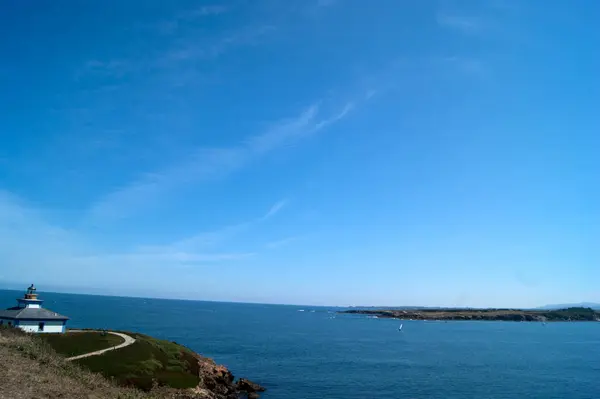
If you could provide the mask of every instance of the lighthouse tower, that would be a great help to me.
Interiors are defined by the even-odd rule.
[[[69,318],[47,309],[41,307],[43,302],[38,296],[35,286],[32,283],[22,298],[17,298],[17,306],[4,310],[0,310],[0,326],[16,327],[28,332],[37,333],[64,333],[66,330],[66,323]]]
[[[38,309],[42,307],[43,300],[38,299],[37,290],[33,284],[27,289],[27,290],[23,298],[18,298],[17,300],[19,308],[25,308]]]

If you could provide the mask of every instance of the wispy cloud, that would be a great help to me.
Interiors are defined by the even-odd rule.
[[[107,72],[108,71],[116,71],[120,72],[129,65],[127,61],[123,60],[113,60],[105,61],[93,60],[89,60],[85,65],[86,68],[91,71]]]
[[[340,0],[318,0],[317,2],[317,6],[322,7],[327,7],[335,5]]]
[[[31,278],[44,275],[49,276],[52,272],[59,273],[65,269],[64,261],[74,255],[84,255],[89,249],[88,245],[73,232],[46,222],[42,213],[12,194],[0,191],[0,252],[0,263],[7,279],[14,281],[16,276],[27,271],[31,274]]]
[[[276,216],[286,207],[290,200],[284,199],[273,204],[264,215],[239,223],[222,227],[212,231],[202,232],[177,240],[166,245],[154,246],[140,246],[131,252],[122,254],[85,257],[79,259],[92,262],[101,261],[116,260],[121,262],[134,263],[140,262],[145,263],[167,262],[176,263],[210,263],[226,261],[242,260],[254,256],[256,252],[242,252],[226,253],[215,252],[215,250],[230,242],[234,241],[237,237],[259,227],[261,223]],[[290,237],[280,242],[272,242],[265,245],[268,249],[284,245],[298,239],[299,237]]]
[[[202,232],[183,238],[177,240],[166,245],[154,246],[140,246],[135,250],[140,253],[194,253],[200,251],[212,251],[221,246],[225,243],[261,224],[268,219],[273,217],[281,211],[288,202],[288,200],[281,200],[272,205],[264,215],[234,224],[224,226],[214,230]]]
[[[201,6],[195,9],[193,9],[183,15],[182,18],[190,18],[206,16],[211,15],[217,15],[222,14],[230,10],[230,7],[223,5],[218,5],[207,5]]]
[[[290,244],[299,240],[303,237],[301,236],[291,236],[293,237],[289,237],[269,242],[265,245],[266,248],[273,249],[279,248]]]
[[[315,126],[315,131],[317,131],[344,118],[349,112],[353,110],[354,106],[354,103],[350,102],[344,106],[340,112],[330,117],[330,118],[319,121]]]
[[[152,246],[142,245],[120,253],[103,253],[96,255],[72,258],[74,262],[105,264],[117,264],[125,266],[137,266],[141,267],[154,265],[162,267],[173,266],[184,264],[194,264],[198,265],[229,261],[238,261],[254,256],[255,252],[230,252],[230,241],[237,235],[247,231],[257,223],[252,221],[230,226],[226,226],[213,231],[200,233],[165,245],[156,245]],[[222,250],[226,246],[229,250]]]
[[[291,142],[296,139],[299,139],[315,131],[316,126],[315,119],[319,110],[319,106],[314,104],[295,117],[283,120],[276,123],[270,128],[263,133],[250,137],[246,142],[246,147],[248,151],[257,154],[261,154],[266,153]]]
[[[94,203],[89,210],[87,216],[88,220],[97,222],[118,219],[140,211],[152,208],[170,195],[171,191],[183,186],[203,181],[210,181],[227,175],[238,169],[249,160],[251,155],[243,148],[234,148],[210,149],[201,148],[194,151],[192,155],[180,162],[172,165],[164,170],[153,173],[147,173],[134,181],[109,193]]]
[[[211,59],[217,58],[231,49],[244,46],[250,46],[258,44],[265,35],[276,30],[275,25],[261,25],[242,28],[209,41],[195,40],[189,40],[180,45],[174,47],[163,55],[158,57],[155,64],[160,67],[172,66],[174,62],[183,62],[192,60]]]
[[[484,28],[483,21],[478,17],[468,16],[455,14],[443,13],[438,13],[436,17],[436,21],[441,27],[448,28],[459,31],[463,33],[470,34],[474,34],[480,32]]]
[[[378,91],[374,89],[369,89],[371,90],[367,90],[367,92],[365,94],[365,99],[368,100],[369,100],[374,97],[374,96],[378,94]]]
[[[193,23],[199,20],[199,19],[213,16],[217,16],[231,11],[231,7],[224,5],[213,4],[215,5],[206,5],[182,11],[170,18],[160,21],[157,25],[158,31],[163,34],[168,35],[176,33],[181,26],[186,24]]]
[[[443,8],[438,11],[435,17],[438,25],[442,28],[457,32],[465,35],[478,36],[489,38],[494,38],[500,40],[524,40],[523,21],[521,18],[523,9],[525,2],[508,0],[487,0],[487,1],[470,4],[470,8],[458,7],[458,2],[452,6],[447,3]]]
[[[184,74],[186,65],[202,60],[213,60],[228,52],[237,48],[257,45],[265,37],[277,28],[272,25],[261,25],[241,28],[219,37],[211,38],[198,38],[191,36],[179,40],[167,49],[140,57],[133,57],[126,59],[93,59],[88,61],[80,68],[75,71],[75,80],[82,80],[88,77],[94,77],[103,76],[117,79],[142,70],[153,70],[163,73],[166,82],[172,81],[170,71],[174,74]],[[162,25],[162,31],[174,30],[176,22],[171,21]],[[197,75],[192,75],[194,79]]]
[[[213,231],[202,233],[163,245],[148,246],[140,245],[120,251],[107,251],[94,244],[84,231],[68,230],[48,222],[42,213],[10,193],[0,191],[0,263],[5,271],[4,278],[11,281],[19,281],[32,279],[48,282],[57,283],[56,276],[60,276],[61,283],[73,285],[79,283],[77,271],[83,268],[88,276],[105,276],[107,270],[118,271],[124,276],[133,279],[139,270],[154,268],[164,270],[183,265],[204,265],[242,261],[255,255],[255,251],[237,251],[232,241],[234,237],[255,227],[264,220],[264,216],[236,225],[219,228]],[[268,214],[274,215],[283,207],[284,201],[280,201],[269,208]]]
[[[166,81],[172,80],[171,73],[175,75],[186,75],[185,67],[198,61],[215,59],[227,52],[240,47],[256,45],[271,33],[277,30],[277,25],[259,22],[235,28],[215,36],[207,36],[205,31],[198,29],[198,19],[217,16],[231,11],[231,6],[214,4],[181,11],[173,16],[149,25],[137,26],[145,34],[161,34],[169,37],[166,46],[142,53],[134,53],[129,57],[118,59],[93,59],[86,62],[75,73],[75,79],[80,80],[88,76],[102,76],[118,78],[141,71],[153,70],[161,73],[166,76]]]
[[[353,108],[352,103],[347,103],[336,113],[319,117],[321,113],[319,105],[312,105],[295,117],[277,122],[264,132],[249,138],[242,145],[219,149],[200,148],[195,150],[191,156],[166,169],[149,174],[104,196],[93,204],[88,213],[88,220],[95,222],[103,222],[123,218],[154,206],[178,187],[223,178],[245,166],[251,161],[261,157],[268,153],[309,136],[344,118]]]
[[[488,68],[485,63],[481,59],[472,57],[456,56],[450,56],[448,57],[444,57],[440,59],[441,63],[447,66],[450,66],[459,72],[460,72],[469,76],[481,78],[486,76],[489,73]]]
[[[277,214],[287,205],[288,201],[287,199],[278,202],[273,205],[269,210],[262,218],[262,220],[266,220],[276,215]]]
[[[520,11],[525,3],[519,0],[489,0],[487,3],[489,7],[498,10],[504,11],[515,12]]]
[[[131,267],[142,268],[150,266],[160,266],[165,267],[169,266],[187,264],[210,264],[220,262],[241,260],[246,259],[255,255],[254,253],[199,253],[177,252],[150,252],[146,253],[133,253],[113,254],[86,256],[72,258],[72,262],[75,262],[82,267],[92,265],[105,265],[108,263],[117,264],[121,267]]]
[[[65,252],[68,248],[67,242],[76,242],[76,237],[69,230],[46,223],[42,213],[31,206],[13,194],[0,190],[0,243],[0,254],[9,257],[13,254],[24,253],[24,256],[33,258],[42,257],[47,253],[53,253],[57,254]],[[83,250],[85,246],[79,243],[78,247]]]
[[[137,61],[126,59],[110,59],[106,60],[96,59],[91,59],[75,70],[74,79],[77,81],[83,81],[89,77],[109,77],[117,80],[124,77],[139,68]],[[113,87],[119,87],[113,83],[108,86]],[[94,90],[105,89],[105,87]]]
[[[163,246],[145,247],[138,248],[138,251],[144,253],[186,253],[202,251],[212,251],[237,236],[249,230],[256,223],[255,219],[250,221],[242,222],[235,224],[222,227],[212,231],[198,233],[175,241]]]

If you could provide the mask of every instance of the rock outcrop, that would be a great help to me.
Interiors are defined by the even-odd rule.
[[[242,393],[246,393],[249,399],[255,399],[259,397],[259,392],[264,392],[265,388],[256,383],[253,382],[244,378],[242,378],[237,381],[236,386],[237,391]]]
[[[198,367],[198,373],[200,381],[194,392],[203,398],[210,399],[237,399],[241,396],[245,395],[250,399],[258,398],[258,392],[264,392],[265,388],[249,380],[242,378],[235,382],[235,377],[225,366],[217,365],[212,359],[197,355]]]

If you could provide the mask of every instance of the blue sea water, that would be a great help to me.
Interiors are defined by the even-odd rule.
[[[551,399],[600,399],[600,323],[549,323],[545,327],[538,323],[405,321],[403,331],[398,332],[399,321],[330,313],[333,309],[308,307],[113,297],[44,293],[45,307],[71,317],[69,327],[103,328],[136,331],[180,343],[227,366],[236,376],[249,378],[267,387],[263,399],[322,399],[404,398],[409,399],[497,399],[528,398]],[[9,307],[22,292],[0,290],[0,306]]]

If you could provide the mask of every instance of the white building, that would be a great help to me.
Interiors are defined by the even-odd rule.
[[[0,325],[10,326],[14,326],[28,332],[39,333],[65,333],[66,327],[67,317],[46,309],[42,308],[43,301],[39,299],[36,293],[36,289],[33,284],[28,288],[24,298],[17,298],[18,306],[4,310],[0,310]]]

